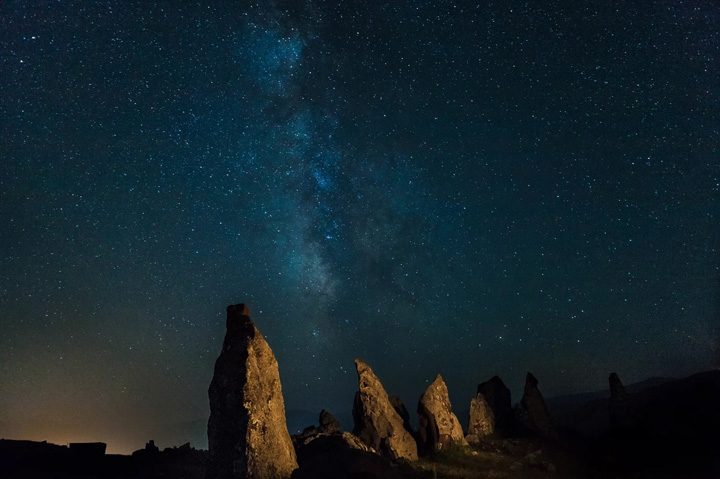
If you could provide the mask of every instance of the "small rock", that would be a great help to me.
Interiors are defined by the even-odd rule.
[[[332,414],[327,411],[323,409],[320,413],[319,420],[319,432],[324,434],[335,433],[339,433],[341,430],[339,421]]]

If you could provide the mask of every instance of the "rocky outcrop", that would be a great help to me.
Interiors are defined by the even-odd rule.
[[[318,430],[321,434],[325,434],[338,433],[341,431],[339,422],[334,415],[323,409],[320,413],[319,418],[319,425]]]
[[[552,439],[556,439],[557,435],[551,415],[542,395],[538,388],[538,380],[528,371],[526,378],[524,393],[518,408],[518,421],[525,430],[541,437]]]
[[[159,448],[155,445],[154,440],[150,439],[146,444],[144,449],[137,450],[132,453],[132,457],[139,458],[145,460],[154,459],[161,454]]]
[[[291,435],[291,440],[297,453],[298,448],[308,443],[320,435],[319,429],[313,425],[311,425],[303,429],[300,433]]]
[[[470,410],[470,417],[468,427],[468,435],[484,436],[493,435],[507,435],[511,432],[513,420],[510,391],[504,384],[499,376],[494,376],[489,380],[478,385],[476,397],[471,401]]]
[[[355,362],[358,376],[359,389],[356,393],[353,406],[354,433],[367,445],[383,455],[393,460],[401,459],[417,460],[417,444],[409,432],[404,428],[402,419],[393,407],[386,392],[378,378],[367,364],[357,358]]]
[[[439,450],[454,444],[466,444],[460,423],[452,410],[447,387],[439,373],[434,380],[420,397],[417,408],[418,420],[419,449],[422,454],[427,454],[435,450]]]
[[[319,416],[319,424],[318,428],[313,425],[306,427],[300,434],[291,435],[291,438],[297,452],[299,452],[299,448],[308,444],[319,436],[323,435],[340,434],[340,422],[330,413],[323,409]]]
[[[613,433],[622,433],[626,432],[630,425],[629,404],[628,395],[622,383],[617,374],[613,372],[609,377],[610,396],[609,405],[610,428]]]
[[[207,479],[274,479],[289,478],[297,465],[295,452],[287,429],[284,404],[278,370],[278,364],[269,346],[250,318],[248,307],[242,304],[227,307],[227,328],[222,351],[216,362],[213,378],[209,388],[210,414],[208,429],[209,459],[206,474]]]
[[[408,471],[392,463],[388,458],[378,455],[356,436],[348,432],[328,434],[320,434],[315,437],[298,449],[298,460],[301,467],[292,474],[292,479],[409,479],[416,476],[412,474],[412,468]]]

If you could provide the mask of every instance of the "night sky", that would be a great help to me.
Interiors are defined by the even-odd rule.
[[[606,0],[502,1],[218,1],[214,2],[50,0],[2,0],[0,12],[0,437],[54,441],[103,440],[112,452],[130,452],[154,437],[162,448],[189,441],[201,448],[209,409],[207,391],[225,330],[225,306],[245,301],[278,359],[287,410],[336,412],[347,429],[357,380],[352,359],[367,359],[391,394],[401,394],[412,411],[420,394],[439,371],[446,380],[456,411],[467,410],[477,384],[499,373],[519,400],[526,370],[537,375],[544,396],[606,388],[608,374],[615,370],[626,384],[654,376],[681,376],[720,366],[720,7],[715,0],[632,2]]]

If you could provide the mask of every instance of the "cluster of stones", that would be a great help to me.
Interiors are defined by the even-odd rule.
[[[301,433],[291,437],[287,428],[277,362],[269,346],[251,319],[248,308],[242,304],[227,307],[226,333],[221,354],[217,359],[209,393],[211,413],[208,424],[209,457],[206,479],[266,479],[312,477],[312,473],[298,471],[298,459],[305,470],[303,458],[321,455],[350,461],[364,458],[371,468],[374,460],[417,460],[418,456],[453,445],[465,445],[479,441],[484,436],[506,436],[520,432],[527,432],[547,438],[557,438],[551,415],[538,388],[538,381],[531,373],[527,374],[524,395],[513,411],[510,392],[498,375],[478,385],[476,395],[471,402],[467,436],[452,409],[447,386],[439,374],[420,397],[417,408],[419,430],[412,431],[407,409],[399,396],[389,396],[368,364],[359,359],[354,360],[359,381],[352,408],[354,427],[352,433],[341,431],[339,421],[324,409],[320,414],[318,427],[310,426]],[[610,379],[613,391],[612,412],[616,422],[621,424],[626,414],[626,395],[616,375]]]

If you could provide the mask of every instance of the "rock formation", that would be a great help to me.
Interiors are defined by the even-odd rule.
[[[558,438],[555,430],[552,418],[543,397],[538,388],[538,380],[528,371],[526,378],[524,393],[518,409],[518,420],[525,429],[541,437],[554,439]]]
[[[248,308],[242,304],[227,307],[227,328],[222,351],[216,362],[212,381],[209,388],[210,414],[208,425],[209,460],[206,473],[207,479],[274,479],[289,478],[297,465],[295,452],[287,429],[284,404],[278,370],[278,364],[269,346],[250,318]]]
[[[341,430],[339,421],[332,414],[327,411],[323,409],[320,413],[319,418],[319,424],[318,431],[323,434],[340,433]]]
[[[394,396],[389,396],[390,402],[397,413],[399,414],[403,421],[403,425],[406,430],[412,434],[413,433],[411,424],[410,423],[410,415],[400,395],[392,395]]]
[[[291,435],[291,439],[298,453],[301,448],[322,435],[333,435],[341,433],[339,421],[329,412],[323,409],[320,413],[319,418],[319,428],[313,425],[306,427],[300,434]]]
[[[616,433],[620,433],[624,432],[628,429],[630,420],[629,413],[628,395],[624,387],[617,374],[613,372],[609,377],[610,397],[609,405],[610,425],[612,431]]]
[[[453,444],[467,444],[460,423],[452,410],[447,387],[439,373],[435,379],[420,397],[417,408],[419,431],[419,448],[421,453],[426,454]]]
[[[496,434],[501,435],[508,435],[512,427],[513,417],[510,391],[498,376],[494,376],[489,380],[478,385],[476,397],[471,401],[470,410],[470,418],[468,426],[468,435],[485,436]]]
[[[478,394],[475,398],[472,399],[470,405],[468,429],[467,428],[468,441],[475,442],[480,437],[493,435],[496,430],[496,421],[495,414],[485,398],[482,394]]]
[[[358,376],[359,389],[356,393],[353,406],[354,433],[367,445],[383,455],[393,460],[400,459],[417,460],[417,444],[409,432],[404,428],[402,419],[393,407],[386,392],[381,383],[367,364],[357,358],[355,362]]]
[[[146,444],[144,449],[140,449],[133,452],[132,455],[133,457],[145,459],[152,459],[157,457],[160,453],[159,448],[155,445],[154,440],[150,439]]]
[[[328,434],[319,434],[298,449],[298,461],[301,467],[292,474],[292,479],[409,479],[416,476],[404,473],[387,458],[377,454],[356,436],[348,432]]]

